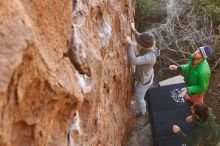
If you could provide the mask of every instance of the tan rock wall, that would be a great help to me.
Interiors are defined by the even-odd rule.
[[[127,60],[125,37],[130,33],[129,23],[133,20],[134,3],[126,0],[75,0],[71,1],[63,0],[59,1],[55,0],[51,0],[47,1],[43,0],[0,0],[0,70],[0,146],[65,146],[82,145],[89,146],[96,145],[117,146],[124,145],[128,131],[132,128],[133,117],[129,108],[131,97],[131,84],[130,75]]]

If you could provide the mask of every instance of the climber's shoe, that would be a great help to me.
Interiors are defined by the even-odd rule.
[[[136,113],[136,118],[141,118],[143,115],[141,111]]]

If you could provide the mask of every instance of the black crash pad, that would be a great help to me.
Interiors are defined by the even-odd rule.
[[[190,108],[191,104],[187,102],[181,97],[177,96],[181,91],[182,88],[185,87],[185,84],[173,84],[175,85],[170,85],[166,86],[150,88],[147,92],[145,98],[147,100],[148,110],[151,121],[151,126],[153,137],[154,142],[154,146],[182,146],[182,145],[179,139],[173,134],[171,129],[173,124],[179,125],[184,132],[189,133],[191,128],[190,125],[185,122],[185,118],[189,115],[190,115]]]

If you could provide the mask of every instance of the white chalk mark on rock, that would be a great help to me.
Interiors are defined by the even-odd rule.
[[[80,126],[80,119],[78,111],[76,111],[76,114],[73,119],[69,128],[68,129],[67,135],[68,141],[68,146],[75,146],[75,143],[73,138],[72,137],[72,133],[76,133],[76,134],[80,135],[82,134],[82,130]]]
[[[101,39],[102,47],[108,46],[109,42],[109,37],[110,39],[112,29],[110,25],[109,25],[105,22],[104,21],[101,27],[101,33],[100,31],[99,35]]]
[[[91,92],[91,88],[92,88],[89,78],[86,74],[81,74],[77,72],[76,71],[77,83],[77,84],[81,90],[83,94],[85,94]]]

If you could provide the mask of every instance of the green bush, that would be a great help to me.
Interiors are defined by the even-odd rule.
[[[220,0],[193,0],[194,5],[195,4],[202,5],[206,10],[206,15],[211,16],[209,17],[213,20],[214,24],[218,25],[220,22]]]
[[[215,52],[219,54],[220,52],[220,41],[218,41],[216,42],[214,48],[215,46]]]
[[[137,25],[138,26],[136,26],[139,31],[145,31],[147,27],[149,20],[148,20],[155,12],[155,1],[153,0],[136,0],[136,10],[135,8],[136,13],[135,17],[135,21]]]

